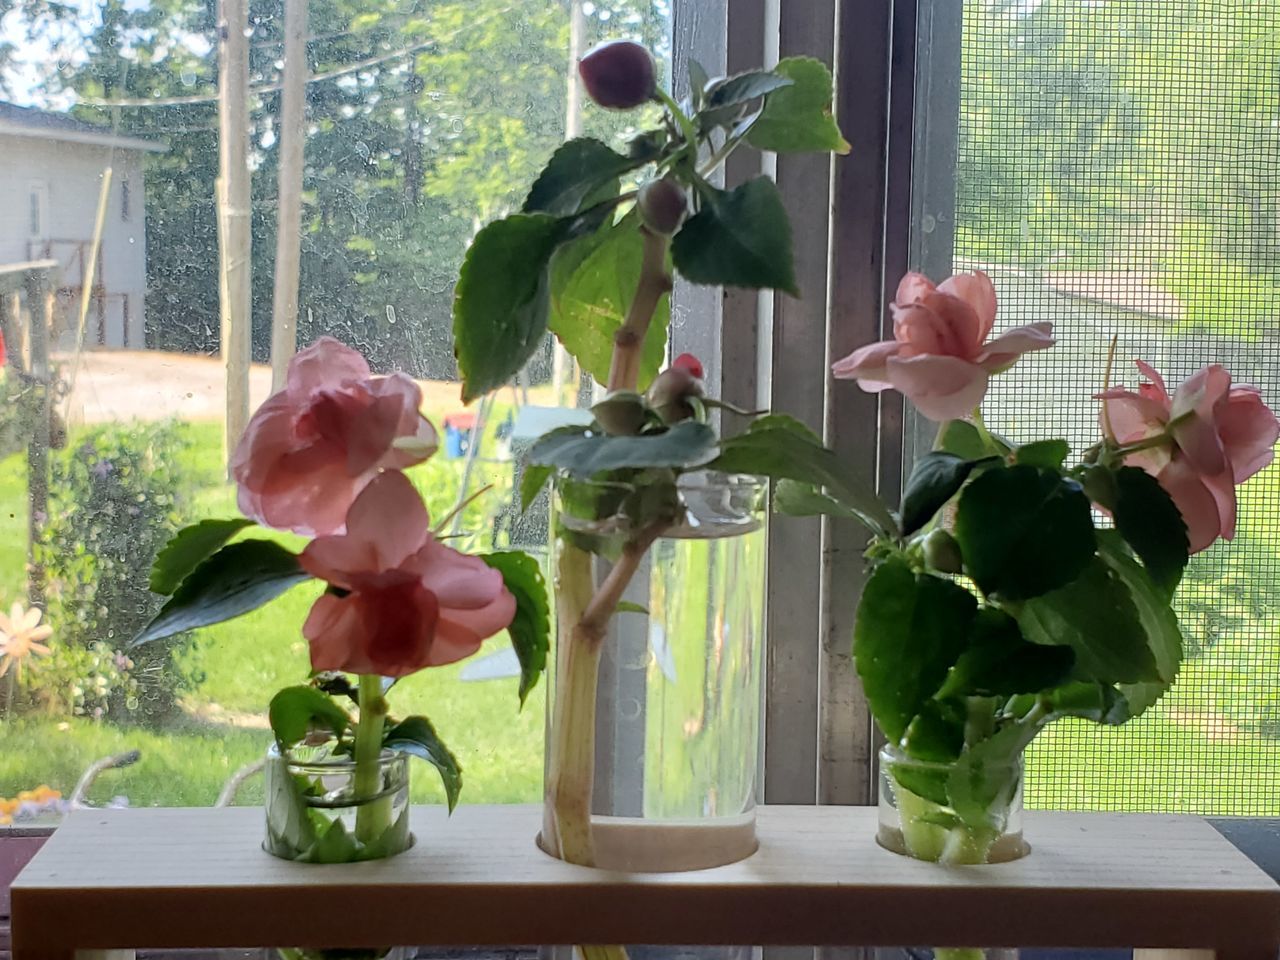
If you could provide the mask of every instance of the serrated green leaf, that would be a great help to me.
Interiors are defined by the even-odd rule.
[[[798,517],[825,515],[834,517],[861,521],[861,517],[856,511],[821,492],[811,484],[807,484],[796,480],[784,479],[777,483],[773,498],[773,507],[776,512]]]
[[[489,224],[476,235],[467,253],[456,287],[453,308],[455,351],[463,383],[462,396],[464,404],[505,384],[516,374],[539,347],[546,332],[549,307],[548,264],[557,246],[565,239],[569,228],[566,222],[546,214],[516,214]]]
[[[816,435],[795,418],[780,413],[759,418],[743,433],[722,441],[720,455],[708,466],[721,472],[758,475],[775,480],[791,480],[824,488],[830,496],[846,507],[874,532],[892,535],[897,532],[897,522],[869,485],[845,469],[834,452],[825,447]]]
[[[359,848],[355,839],[347,830],[343,821],[335,817],[328,829],[321,834],[313,846],[300,860],[303,862],[319,864],[333,864],[350,863],[358,859]]]
[[[939,690],[949,670],[965,647],[969,624],[976,612],[976,599],[966,590],[949,580],[926,574],[915,574],[905,559],[895,556],[878,565],[864,588],[854,628],[854,657],[867,701],[878,725],[891,742],[897,743],[927,701]]]
[[[616,333],[622,326],[637,288],[642,265],[644,241],[639,229],[639,218],[633,213],[568,246],[555,258],[552,267],[552,308],[548,322],[550,328],[567,350],[598,383],[607,383]],[[664,361],[670,314],[670,297],[664,294],[659,300],[642,346],[639,388],[643,390],[656,376]],[[565,276],[570,250],[586,242],[591,248],[569,273]]]
[[[904,535],[909,535],[925,526],[934,516],[961,488],[978,461],[968,460],[946,451],[934,450],[919,458],[913,467],[903,493],[901,513],[901,527]]]
[[[940,806],[945,806],[949,803],[946,791],[948,769],[942,766],[934,767],[917,765],[909,762],[890,763],[890,771],[893,779],[900,788]]]
[[[325,693],[309,685],[297,685],[284,688],[275,694],[269,703],[268,716],[271,728],[282,751],[303,740],[313,728],[320,727],[329,730],[335,737],[340,737],[350,725],[350,716]]]
[[[902,749],[910,757],[926,761],[942,763],[954,761],[960,754],[964,746],[966,713],[962,704],[952,700],[931,699],[924,702],[918,714],[910,721],[902,738]]]
[[[689,281],[697,284],[777,289],[799,297],[794,271],[790,224],[776,185],[768,177],[762,176],[748,181],[728,192],[709,187],[703,196],[701,209],[682,226],[672,241],[672,255],[675,268]]]
[[[1071,582],[1092,558],[1096,549],[1090,503],[1078,485],[1054,471],[1022,464],[988,471],[967,484],[958,502],[954,534],[962,549],[966,571],[987,595],[998,593],[1002,600],[1015,601],[1038,596]]]
[[[768,96],[762,115],[750,130],[747,141],[758,149],[779,152],[833,152],[846,155],[851,147],[843,138],[832,112],[833,82],[831,71],[819,60],[807,57],[789,57],[780,61],[772,72],[793,81],[792,85],[775,91]]]
[[[462,788],[462,770],[455,757],[439,737],[429,720],[422,716],[411,716],[387,729],[384,735],[384,747],[423,759],[435,767],[439,774],[446,793],[448,808],[451,813],[455,807]]]
[[[225,546],[200,563],[186,578],[148,625],[132,640],[131,647],[232,619],[257,608],[311,577],[299,566],[298,557],[275,542],[263,540],[245,540]]]
[[[1046,439],[1019,446],[1013,452],[1013,459],[1015,463],[1060,470],[1070,452],[1070,447],[1065,439]]]
[[[565,142],[553,154],[532,186],[522,208],[523,213],[547,213],[559,217],[572,216],[591,206],[617,195],[620,175],[643,165],[647,161],[618,154],[599,140],[582,137]]]
[[[541,566],[534,557],[519,551],[503,551],[478,556],[488,565],[501,573],[506,587],[516,600],[516,613],[507,629],[521,667],[519,698],[522,706],[545,669],[550,639],[550,606]]]
[[[1116,528],[1137,554],[1154,584],[1166,600],[1171,599],[1181,579],[1189,558],[1189,542],[1186,524],[1178,507],[1157,480],[1144,471],[1134,467],[1123,467],[1114,473],[1116,484],[1116,501],[1112,512]]]
[[[1078,670],[1082,675],[1105,684],[1160,681],[1160,671],[1129,588],[1103,560],[1094,558],[1068,586],[1026,601],[1015,616],[1025,637],[1034,643],[1070,646],[1076,654]]]
[[[990,831],[997,834],[1005,828],[1007,814],[1020,780],[1020,756],[1044,724],[1010,724],[992,736],[969,747],[956,762],[947,781],[947,791],[951,807],[964,822],[975,829]]]
[[[614,437],[599,433],[564,434],[554,433],[546,435],[534,443],[528,454],[528,462],[567,471],[577,477],[586,478],[603,471],[625,468],[673,467],[692,467],[706,464],[714,455],[716,440],[714,431],[706,424],[684,420],[664,432],[630,437]]]
[[[181,583],[198,565],[240,531],[255,523],[245,517],[224,519],[207,519],[186,527],[176,533],[159,552],[151,570],[149,586],[153,592],[164,595],[171,595]]]
[[[1068,646],[1048,646],[1029,642],[1023,638],[1016,620],[1001,610],[984,606],[978,613],[971,626],[967,647],[950,671],[939,693],[938,697],[981,696],[1011,696],[1044,691],[1064,683],[1070,675],[1075,662],[1074,651]]]
[[[703,106],[694,119],[700,131],[706,133],[717,127],[733,123],[752,101],[794,83],[793,79],[768,71],[751,71],[715,81],[708,89]]]

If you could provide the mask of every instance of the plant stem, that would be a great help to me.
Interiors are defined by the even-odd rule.
[[[607,387],[609,391],[637,389],[643,343],[659,302],[672,288],[672,280],[666,269],[666,258],[669,238],[642,227],[643,251],[640,277],[624,323],[614,334],[614,345]]]
[[[594,845],[591,830],[591,806],[594,782],[596,684],[602,646],[610,618],[648,550],[666,526],[658,523],[639,532],[627,545],[600,587],[591,595],[591,556],[568,543],[562,546],[558,566],[558,615],[560,623],[573,626],[559,636],[558,666],[547,795],[553,822],[544,823],[544,842],[561,860],[587,866],[594,866]]]
[[[1000,445],[996,443],[986,424],[980,407],[975,407],[971,417],[986,449],[997,456],[1003,456],[1004,452]]]
[[[384,724],[387,708],[382,693],[382,678],[376,675],[360,675],[359,680],[359,718],[355,740],[355,790],[358,799],[363,801],[380,793],[382,788],[380,765]],[[357,808],[355,835],[362,843],[369,843],[378,838],[390,825],[390,797],[370,802],[362,802]]]

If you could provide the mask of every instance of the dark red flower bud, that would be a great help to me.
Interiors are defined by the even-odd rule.
[[[683,353],[676,357],[672,364],[673,367],[685,370],[690,373],[694,377],[700,380],[704,379],[704,369],[699,359],[694,355],[690,353]]]
[[[685,190],[675,181],[665,178],[648,182],[640,189],[637,200],[637,206],[645,226],[655,233],[668,236],[676,232],[685,218],[687,210],[687,196]]]
[[[584,56],[578,63],[578,70],[588,95],[599,105],[606,108],[623,110],[636,108],[653,98],[656,88],[656,68],[652,57],[646,48],[632,41],[611,41],[598,46]]]

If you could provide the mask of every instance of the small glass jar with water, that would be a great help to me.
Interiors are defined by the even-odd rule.
[[[633,579],[603,644],[597,685],[591,827],[596,867],[646,872],[701,869],[741,860],[756,851],[755,822],[763,649],[766,482],[754,477],[700,472],[680,476],[677,488],[684,516],[653,543]],[[597,587],[609,574],[610,543],[624,543],[632,531],[625,511],[599,511],[598,505],[617,490],[585,491],[582,481],[558,480],[553,540],[557,595],[557,672],[563,674],[575,594],[564,575],[567,569],[590,570],[590,587]],[[548,717],[552,717],[559,684],[552,675]],[[594,515],[579,508],[583,501],[596,504]],[[550,799],[543,835],[552,828]]]

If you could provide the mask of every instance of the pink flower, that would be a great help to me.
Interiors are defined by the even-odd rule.
[[[474,654],[485,639],[508,627],[517,606],[501,575],[478,558],[455,551],[436,540],[430,531],[428,513],[419,495],[403,473],[388,470],[369,483],[349,508],[344,535],[318,537],[305,548],[299,560],[303,568],[343,592],[327,592],[315,602],[303,627],[314,669],[400,677],[426,667],[450,663]]]
[[[1117,386],[1095,396],[1104,401],[1101,422],[1110,439],[1122,446],[1162,437],[1169,441],[1129,455],[1125,463],[1142,468],[1156,477],[1178,506],[1187,525],[1192,553],[1208,548],[1219,536],[1230,540],[1235,534],[1237,503],[1235,487],[1271,463],[1275,444],[1280,435],[1280,422],[1263,401],[1257,387],[1232,385],[1230,373],[1217,363],[1203,367],[1180,385],[1171,398],[1161,375],[1145,361],[1135,363],[1148,382],[1140,384],[1137,393]]]
[[[415,381],[400,373],[375,380],[361,355],[330,337],[323,337],[294,357],[289,366],[286,387],[266,400],[251,419],[231,461],[232,475],[239,485],[238,504],[245,515],[267,525],[307,535],[339,532],[354,498],[382,469],[402,469],[430,458],[439,443],[435,429],[418,410],[423,396]]]
[[[908,273],[902,280],[891,308],[894,320],[894,339],[864,346],[832,366],[835,378],[854,379],[869,393],[895,388],[908,397],[923,415],[935,421],[962,418],[977,407],[985,396],[990,375],[1007,369],[1024,353],[1053,346],[1052,324],[1042,322],[1012,329],[987,343],[996,316],[997,302],[994,287],[985,272],[956,275],[936,286],[920,273]]]

